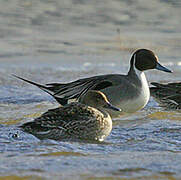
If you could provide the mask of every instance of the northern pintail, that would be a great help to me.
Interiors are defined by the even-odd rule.
[[[90,90],[86,94],[81,97],[80,102],[73,102],[64,106],[49,110],[45,113],[33,121],[23,124],[21,127],[24,131],[32,134],[37,137],[41,139],[68,140],[94,140],[103,141],[110,133],[112,129],[112,120],[110,116],[106,111],[107,109],[111,109],[114,111],[121,111],[121,110],[111,105],[104,94],[102,92]]]
[[[171,72],[170,70],[164,67],[158,62],[158,58],[151,50],[143,49],[139,49],[134,52],[131,58],[130,63],[130,68],[127,75],[113,74],[103,75],[80,79],[72,82],[63,84],[59,83],[54,83],[43,85],[35,83],[20,77],[17,77],[20,79],[37,86],[52,95],[59,103],[63,105],[67,104],[69,99],[78,99],[89,90],[98,90],[104,93],[110,102],[117,107],[119,107],[123,112],[128,113],[132,113],[137,111],[144,107],[147,103],[150,97],[150,93],[148,83],[145,76],[144,71],[151,69],[155,69],[167,72]],[[120,112],[116,113],[112,111],[109,112],[112,117],[116,117],[120,115]]]
[[[160,105],[168,109],[181,109],[181,82],[169,83],[164,84],[153,82],[151,83],[153,86],[154,87],[150,87],[150,91],[152,96],[160,103],[162,104]]]

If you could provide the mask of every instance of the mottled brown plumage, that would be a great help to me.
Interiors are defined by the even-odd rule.
[[[84,140],[97,140],[101,141],[105,139],[110,133],[112,128],[112,121],[109,115],[106,111],[106,108],[110,108],[116,111],[119,111],[119,109],[112,106],[108,101],[105,95],[98,91],[90,91],[86,94],[85,94],[81,101],[83,103],[75,102],[71,103],[59,108],[49,110],[33,121],[24,124],[20,127],[25,131],[32,134],[41,139],[46,139],[63,140],[77,140],[75,139]],[[84,103],[89,105],[82,104]]]

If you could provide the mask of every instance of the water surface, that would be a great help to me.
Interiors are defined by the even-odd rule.
[[[59,106],[52,97],[35,87],[14,78],[12,73],[40,83],[59,82],[66,82],[81,78],[99,74],[118,73],[127,73],[131,54],[136,48],[149,48],[157,54],[162,64],[173,70],[173,74],[164,73],[153,70],[145,73],[149,82],[154,81],[162,82],[175,81],[180,81],[181,72],[180,68],[181,32],[181,4],[179,0],[157,0],[147,1],[141,0],[131,1],[107,0],[103,1],[61,0],[52,1],[46,0],[33,0],[29,1],[23,0],[5,0],[0,2],[0,64],[0,141],[0,179],[53,179],[151,179],[169,179],[173,180],[181,178],[181,111],[164,110],[152,97],[144,109],[128,116],[113,120],[113,130],[110,136],[102,143],[64,142],[45,140],[41,141],[33,136],[23,132],[17,127],[22,123],[33,120],[47,110]]]

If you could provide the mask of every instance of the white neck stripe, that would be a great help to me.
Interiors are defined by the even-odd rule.
[[[137,76],[140,77],[140,76],[143,72],[144,75],[143,71],[138,70],[135,65],[136,59],[136,54],[134,54],[133,61],[133,68]]]

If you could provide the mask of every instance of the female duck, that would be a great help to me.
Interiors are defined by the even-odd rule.
[[[110,115],[106,111],[106,109],[111,109],[115,111],[119,111],[121,110],[111,105],[108,101],[106,97],[102,92],[90,90],[81,98],[80,103],[78,102],[71,103],[59,108],[49,110],[41,116],[34,120],[34,121],[23,124],[21,127],[26,132],[30,133],[41,139],[49,138],[47,139],[61,140],[65,139],[72,140],[76,139],[85,140],[94,140],[103,141],[110,133],[112,129],[112,121]]]

